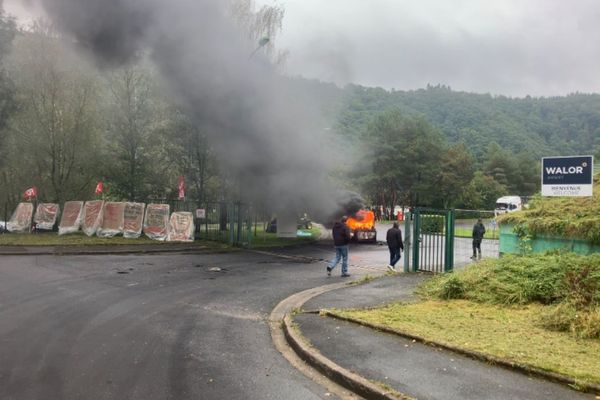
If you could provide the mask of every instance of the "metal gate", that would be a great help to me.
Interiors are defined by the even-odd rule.
[[[436,273],[452,271],[454,264],[454,225],[455,219],[454,210],[440,210],[424,208],[417,208],[405,219],[405,253],[404,266],[405,272],[426,271]]]

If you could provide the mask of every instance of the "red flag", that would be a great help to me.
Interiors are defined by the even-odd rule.
[[[35,197],[36,198],[37,198],[38,192],[37,187],[33,186],[25,191],[23,194],[24,199],[27,200],[28,200]]]
[[[99,181],[96,186],[95,190],[95,194],[97,195],[101,195],[103,192],[103,187],[104,189],[103,182],[101,181]]]
[[[185,198],[185,181],[184,176],[180,176],[178,180],[178,189],[179,193],[178,198],[180,200],[184,200]]]

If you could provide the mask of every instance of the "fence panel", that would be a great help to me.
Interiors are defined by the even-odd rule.
[[[477,210],[465,210],[457,209],[455,212],[455,228],[454,253],[455,267],[461,267],[473,262],[473,240],[472,236],[473,228],[479,218],[481,219],[486,231],[483,239],[481,243],[481,252],[483,258],[495,258],[499,257],[499,229],[497,225],[493,211]]]

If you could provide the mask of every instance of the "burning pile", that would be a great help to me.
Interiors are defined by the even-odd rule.
[[[375,217],[372,211],[363,210],[359,210],[353,217],[349,217],[347,221],[347,225],[352,231],[363,230],[373,230],[375,225]]]

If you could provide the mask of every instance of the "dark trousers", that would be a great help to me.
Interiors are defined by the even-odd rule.
[[[473,239],[473,257],[476,257],[477,255],[477,251],[479,254],[479,258],[481,258],[481,244],[482,240],[480,239]]]
[[[401,257],[400,248],[398,247],[396,248],[388,247],[390,254],[390,265],[395,266],[395,264],[399,261]]]

